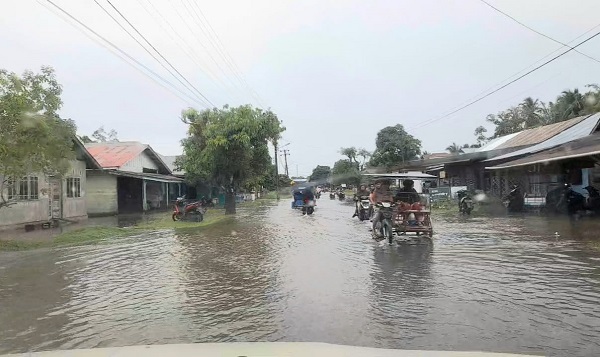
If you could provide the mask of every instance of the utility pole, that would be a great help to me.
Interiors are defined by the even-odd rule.
[[[290,154],[288,149],[285,149],[280,151],[283,152],[284,159],[285,167],[285,173],[289,178],[289,172],[288,167],[287,156],[291,155]]]
[[[280,199],[279,192],[279,182],[278,163],[278,154],[277,156],[278,150],[278,146],[276,142],[274,144],[274,151],[275,169],[275,173],[276,193],[276,197],[278,201]]]

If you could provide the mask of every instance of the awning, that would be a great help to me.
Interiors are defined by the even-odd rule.
[[[393,178],[404,179],[433,179],[437,178],[436,176],[420,172],[409,172],[405,173],[392,173],[370,174],[363,174],[364,176],[377,177]]]
[[[590,135],[580,139],[569,142],[553,148],[549,149],[515,160],[491,167],[485,167],[489,170],[499,170],[532,165],[537,164],[546,164],[553,162],[588,157],[594,160],[593,156],[600,155],[600,134],[593,135]]]
[[[117,170],[111,170],[106,172],[110,173],[108,174],[124,177],[128,177],[141,179],[146,180],[159,182],[174,183],[179,183],[184,182],[184,179],[177,177],[169,175],[158,174],[152,173],[144,173],[132,172]]]

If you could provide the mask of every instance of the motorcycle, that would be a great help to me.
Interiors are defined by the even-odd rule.
[[[591,186],[588,186],[584,188],[588,193],[589,196],[587,201],[586,208],[592,212],[596,212],[600,211],[600,191],[598,191],[595,187]]]
[[[545,209],[547,213],[566,214],[572,217],[578,212],[585,210],[585,197],[581,194],[573,190],[569,184],[564,184],[564,185],[548,192],[546,196],[546,202]]]
[[[387,239],[389,244],[393,244],[393,221],[394,207],[395,205],[391,202],[382,202],[376,204],[376,206],[380,212],[379,221],[373,222],[373,232],[374,238],[381,238]]]
[[[345,193],[341,191],[339,192],[338,193],[338,198],[341,202],[342,201],[345,199]]]
[[[173,222],[174,221],[186,220],[198,222],[202,222],[207,209],[202,205],[202,202],[198,201],[189,201],[184,198],[186,197],[179,197],[175,202],[174,207],[174,211],[172,215]]]
[[[312,200],[305,199],[302,208],[302,214],[305,215],[312,215],[314,212],[315,202]]]
[[[370,219],[371,215],[372,206],[370,201],[369,201],[368,197],[363,196],[358,200],[357,198],[356,204],[358,213],[358,217],[360,221],[364,221]]]
[[[330,192],[329,195],[330,199],[333,199],[331,200],[335,199],[335,193],[334,192]]]
[[[459,211],[460,213],[470,215],[471,211],[473,210],[474,206],[473,200],[470,194],[467,190],[461,190],[457,192],[457,195],[459,199]]]
[[[315,199],[320,199],[321,195],[321,192],[316,192],[315,195]]]
[[[522,212],[524,208],[524,198],[519,186],[515,185],[506,197],[505,202],[508,212]]]

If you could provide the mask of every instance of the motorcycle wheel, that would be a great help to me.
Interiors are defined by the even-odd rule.
[[[358,217],[360,221],[362,221],[366,220],[366,212],[364,210],[360,210],[359,213]]]
[[[391,245],[393,242],[393,230],[392,225],[390,221],[386,219],[386,220],[383,221],[382,231],[384,238],[386,238],[387,239],[389,244]]]
[[[312,207],[308,207],[306,211],[306,212],[308,215],[312,215],[314,212],[314,208]]]
[[[182,216],[182,214],[180,213],[173,213],[172,216],[173,221],[177,221],[181,220]]]

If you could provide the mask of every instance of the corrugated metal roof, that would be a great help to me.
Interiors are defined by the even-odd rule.
[[[161,182],[176,183],[183,182],[184,180],[180,178],[174,176],[158,174],[150,173],[144,173],[132,172],[117,170],[109,170],[108,173],[113,175],[120,176],[136,178],[153,181]]]
[[[103,168],[118,168],[124,165],[131,160],[136,157],[149,147],[148,146],[138,142],[111,142],[109,143],[91,143],[85,144],[87,150],[98,162]]]
[[[477,150],[479,152],[487,151],[496,149],[497,148],[501,145],[505,143],[519,134],[518,132],[499,137],[492,140]]]
[[[580,117],[584,120],[580,120],[577,124],[569,127],[562,132],[542,142],[532,146],[506,154],[489,159],[484,161],[495,161],[529,154],[541,151],[577,139],[590,135],[596,127],[600,118],[600,112],[586,117]],[[547,126],[539,128],[541,129]]]
[[[172,172],[175,175],[185,175],[185,172],[182,170],[176,170],[176,167],[175,162],[178,156],[166,156],[160,155],[162,159]]]
[[[565,143],[555,147],[515,160],[491,167],[485,168],[492,170],[514,168],[512,167],[526,166],[536,164],[545,164],[551,162],[590,156],[600,154],[600,134],[596,133],[596,134]]]
[[[577,124],[586,118],[588,116],[583,116],[557,123],[546,125],[541,127],[524,130],[520,132],[513,138],[512,138],[496,148],[501,149],[514,147],[531,146],[540,143],[549,139],[561,132]]]

